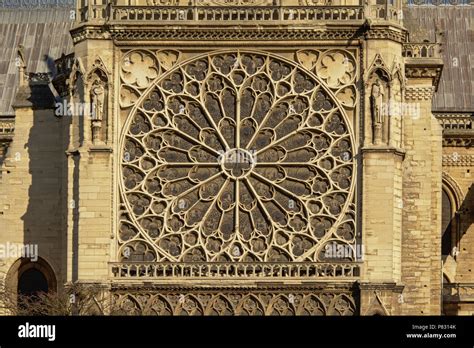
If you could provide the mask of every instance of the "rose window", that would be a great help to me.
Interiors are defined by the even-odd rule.
[[[120,256],[123,261],[218,262],[251,262],[324,261],[332,258],[327,252],[335,245],[353,246],[355,242],[354,175],[354,150],[350,127],[343,110],[327,87],[314,75],[300,66],[271,55],[252,52],[228,53],[220,52],[193,60],[171,70],[158,79],[137,102],[128,121],[123,135],[121,189],[123,205],[119,228]]]

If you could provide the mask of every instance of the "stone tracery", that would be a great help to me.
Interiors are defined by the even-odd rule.
[[[149,261],[161,260],[186,262],[209,261],[229,262],[242,261],[251,262],[326,261],[323,245],[328,242],[353,245],[355,241],[355,217],[353,200],[354,152],[350,127],[334,95],[317,78],[298,66],[271,55],[252,52],[221,52],[202,57],[170,70],[150,86],[133,111],[123,142],[122,179],[122,195],[126,209],[121,218],[119,238],[121,246],[120,253],[122,260]],[[135,77],[129,67],[123,67],[122,80],[127,83],[121,88],[139,89],[150,83]],[[155,71],[152,57],[146,58],[147,53],[130,53],[125,56],[145,64],[147,69]],[[350,66],[332,84],[337,87],[350,81],[354,68]],[[324,62],[330,69],[332,60],[339,62],[340,52]]]
[[[185,295],[178,292],[167,289],[165,293],[157,294],[146,292],[139,295],[135,295],[119,292],[115,293],[113,299],[114,314],[127,315],[184,315],[188,316],[211,315],[232,315],[251,316],[274,315],[296,315],[300,316],[319,315],[348,316],[356,315],[357,311],[352,293],[344,292],[303,292],[299,289],[293,293],[270,290],[253,293],[227,291],[223,292],[199,292],[189,293]]]

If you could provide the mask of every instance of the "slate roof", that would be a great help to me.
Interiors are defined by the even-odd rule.
[[[404,10],[404,24],[410,32],[410,42],[420,42],[426,39],[430,41],[435,41],[435,31],[439,28],[443,33],[442,40],[443,44],[442,53],[445,64],[439,87],[433,102],[433,111],[474,112],[474,6],[406,6]],[[17,69],[15,65],[16,51],[18,44],[24,44],[28,72],[50,72],[53,61],[60,57],[62,53],[67,54],[72,52],[73,45],[69,32],[73,25],[70,15],[72,7],[30,8],[0,9],[0,115],[13,115],[12,106],[18,82]]]
[[[25,48],[25,55],[28,72],[49,72],[55,60],[63,53],[67,54],[72,52],[73,46],[69,31],[73,27],[73,22],[70,18],[70,11],[73,7],[58,7],[54,8],[40,8],[28,9],[24,8],[6,9],[0,9],[0,115],[14,115],[12,107],[18,83],[18,70],[15,64],[17,46],[22,43]]]
[[[421,6],[417,7],[404,7],[404,25],[410,32],[410,42],[421,42],[425,39],[435,42],[435,33],[438,29],[443,33],[441,37],[444,66],[438,90],[433,101],[433,111],[468,112],[474,112],[474,6]]]

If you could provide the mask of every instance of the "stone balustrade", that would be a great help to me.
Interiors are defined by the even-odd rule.
[[[405,43],[403,47],[403,56],[409,58],[440,58],[440,52],[438,43],[429,42],[415,43]]]
[[[473,130],[473,125],[474,115],[470,114],[437,114],[435,115],[441,126],[446,130]]]
[[[121,22],[123,21],[145,23],[155,22],[159,23],[184,22],[188,23],[205,21],[214,22],[246,22],[250,21],[267,22],[310,22],[333,21],[361,21],[368,17],[378,19],[400,22],[402,18],[401,11],[397,7],[390,5],[372,5],[368,7],[361,5],[351,5],[329,6],[325,5],[309,6],[247,6],[243,5],[235,6],[204,6],[196,5],[184,6],[180,5],[172,6],[115,5],[110,3],[106,5],[94,5],[84,6],[79,9],[79,22],[96,21]]]
[[[175,277],[184,278],[201,278],[240,279],[244,278],[248,280],[291,279],[304,279],[319,280],[339,278],[350,279],[359,277],[361,272],[361,263],[316,263],[312,264],[306,263],[221,263],[217,262],[201,263],[167,263],[145,262],[135,262],[125,263],[110,263],[110,270],[112,278],[126,280],[134,280],[146,278],[153,279],[167,279]]]

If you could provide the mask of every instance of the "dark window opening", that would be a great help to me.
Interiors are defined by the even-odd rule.
[[[443,188],[442,193],[442,224],[441,228],[442,238],[442,255],[448,255],[452,253],[454,245],[453,244],[453,232],[454,228],[453,217],[453,208],[451,200],[447,193]]]
[[[35,268],[31,268],[23,272],[19,278],[18,283],[18,294],[23,295],[29,296],[36,295],[41,292],[48,292],[49,289],[47,280],[43,273]]]

